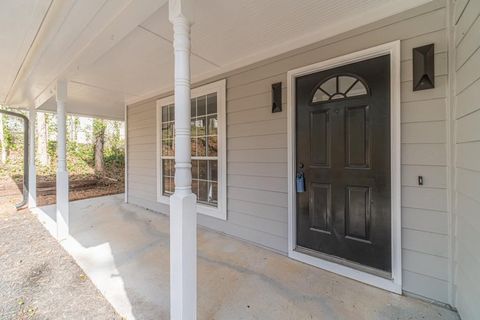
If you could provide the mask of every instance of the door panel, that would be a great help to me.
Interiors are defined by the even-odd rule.
[[[391,274],[390,183],[390,55],[375,58],[296,78],[296,156],[297,170],[303,172],[305,178],[306,192],[297,193],[297,250],[305,249],[355,264],[359,264]]]
[[[357,107],[347,107],[345,116],[346,124],[345,128],[346,132],[346,142],[345,140],[346,148],[346,167],[355,168],[364,168],[368,167],[368,161],[370,154],[368,140],[368,134],[370,130],[368,122],[368,106],[361,106]]]
[[[310,224],[310,230],[315,231],[330,233],[331,231],[331,194],[330,185],[326,184],[312,183],[309,188],[310,195],[309,196],[310,202],[309,206]]]
[[[329,162],[329,155],[330,147],[329,143],[330,139],[330,131],[328,118],[329,118],[328,110],[319,110],[319,111],[310,113],[310,148],[311,160],[313,165],[324,166],[328,166]]]
[[[370,186],[347,186],[346,209],[346,236],[353,240],[369,241],[370,217]]]

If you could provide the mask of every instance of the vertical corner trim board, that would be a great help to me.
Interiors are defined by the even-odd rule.
[[[479,132],[480,122],[480,1],[476,0],[469,1],[455,1],[453,28],[456,49],[454,53],[454,65],[455,69],[454,80],[455,103],[454,110],[454,125],[455,129],[454,142],[455,162],[454,173],[455,177],[454,196],[455,200],[454,205],[456,234],[455,239],[455,264],[454,277],[456,289],[454,299],[456,308],[463,320],[471,320],[480,318],[480,285],[480,251],[474,246],[478,242],[480,231],[480,166],[478,162],[480,155],[480,136]]]

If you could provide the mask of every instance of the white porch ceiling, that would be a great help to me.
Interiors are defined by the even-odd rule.
[[[4,102],[11,87],[24,60],[26,52],[28,51],[36,35],[38,28],[42,21],[50,4],[50,0],[19,0],[8,3],[4,2],[0,2],[0,83],[0,103]]]
[[[54,109],[54,85],[56,78],[70,79],[68,111],[73,113],[114,118],[124,118],[124,104],[172,89],[173,80],[173,31],[168,19],[168,7],[165,0],[104,0],[92,1],[58,0],[37,0],[34,7],[31,0],[10,0],[0,2],[0,39],[5,50],[0,50],[0,63],[4,72],[0,73],[0,101],[19,106],[33,104],[44,109]],[[279,54],[389,16],[430,1],[427,0],[241,0],[199,0],[196,5],[195,22],[192,28],[192,79],[199,80]],[[46,15],[43,27],[38,28]]]

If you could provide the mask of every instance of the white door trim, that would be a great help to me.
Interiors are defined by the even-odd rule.
[[[331,59],[307,66],[292,70],[287,73],[287,121],[288,143],[288,253],[289,257],[344,276],[390,291],[402,294],[401,247],[401,206],[400,145],[400,42],[399,40]],[[294,176],[296,171],[295,120],[295,79],[301,76],[376,57],[390,53],[391,95],[391,188],[391,227],[392,279],[387,279],[346,266],[302,253],[295,250],[296,244],[296,196]]]

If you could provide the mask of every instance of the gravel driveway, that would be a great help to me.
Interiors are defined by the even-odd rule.
[[[96,319],[122,319],[114,310],[76,263],[50,235],[32,214],[25,210],[18,212],[5,200],[0,205],[0,319]]]

